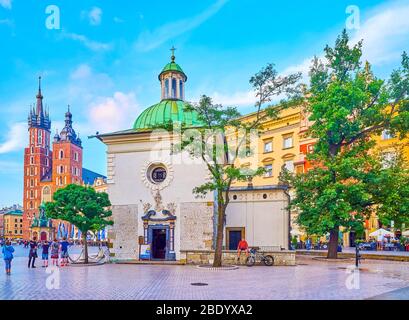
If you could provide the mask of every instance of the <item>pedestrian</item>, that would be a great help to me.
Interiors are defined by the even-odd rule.
[[[42,254],[43,266],[41,267],[48,267],[49,250],[50,244],[48,241],[43,241],[42,244]]]
[[[239,241],[237,249],[237,261],[240,261],[240,257],[241,253],[242,252],[244,251],[246,255],[247,258],[249,254],[248,245],[248,244],[244,237],[240,240],[242,241]]]
[[[29,251],[29,255],[28,268],[30,268],[30,264],[31,264],[31,268],[36,268],[35,265],[35,260],[38,256],[37,253],[37,249],[38,245],[36,239],[36,237],[35,236],[31,242],[30,240],[29,246],[30,250]]]
[[[58,243],[57,239],[53,239],[55,240],[51,243],[51,255],[52,265],[57,267],[60,265],[58,264],[60,244]]]
[[[3,258],[5,262],[5,266],[6,274],[9,275],[11,274],[11,261],[12,263],[14,249],[9,240],[7,240],[4,245],[2,249]]]
[[[63,237],[63,242],[62,240],[60,245],[61,251],[61,266],[65,266],[68,265],[68,249],[69,243],[66,238],[67,237]]]

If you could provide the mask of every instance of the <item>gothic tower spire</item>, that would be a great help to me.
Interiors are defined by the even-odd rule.
[[[41,75],[38,79],[38,92],[36,96],[36,105],[31,108],[29,114],[28,119],[28,123],[29,127],[35,127],[44,129],[48,131],[50,130],[51,126],[51,122],[49,118],[49,115],[47,111],[45,113],[43,106],[43,98],[41,86]]]

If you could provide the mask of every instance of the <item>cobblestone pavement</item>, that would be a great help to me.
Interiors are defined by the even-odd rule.
[[[338,262],[326,262],[314,260],[310,257],[297,257],[298,266],[275,266],[271,267],[257,266],[249,268],[244,266],[232,271],[215,271],[199,269],[193,266],[108,264],[100,266],[84,267],[60,267],[60,289],[49,290],[46,286],[48,275],[39,260],[36,269],[27,269],[25,250],[22,254],[20,247],[13,262],[12,275],[7,277],[4,273],[4,263],[2,258],[0,264],[0,299],[37,299],[41,300],[76,299],[163,299],[177,300],[188,299],[231,299],[235,300],[246,299],[365,299],[373,297],[380,297],[384,294],[398,290],[409,286],[409,263],[385,261],[365,260],[359,273],[359,289],[348,289],[347,283],[351,278],[351,274],[347,272],[347,267],[353,265],[353,260]],[[405,290],[397,296],[401,299],[409,299],[409,291]],[[207,286],[191,286],[195,282],[207,283]]]

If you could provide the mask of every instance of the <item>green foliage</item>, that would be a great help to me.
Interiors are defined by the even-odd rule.
[[[375,77],[368,62],[361,67],[362,41],[350,47],[348,35],[345,30],[338,38],[334,48],[327,46],[325,50],[325,61],[314,58],[310,71],[310,88],[306,99],[307,110],[313,123],[306,134],[317,139],[313,153],[308,155],[307,159],[315,164],[314,168],[307,172],[293,176],[287,173],[283,180],[295,189],[296,194],[290,206],[299,211],[298,222],[310,233],[323,234],[343,227],[347,230],[361,231],[365,219],[377,208],[380,216],[400,216],[405,222],[409,213],[407,204],[402,205],[402,209],[397,208],[402,204],[402,197],[407,197],[407,179],[400,166],[390,170],[383,170],[380,165],[380,159],[373,154],[374,142],[371,137],[379,134],[385,129],[404,138],[409,128],[409,111],[408,107],[409,89],[409,65],[407,53],[403,53],[401,67],[393,72],[390,79],[386,81]]]
[[[114,222],[107,219],[113,214],[108,208],[111,204],[106,193],[97,193],[93,188],[74,184],[70,184],[64,188],[59,189],[54,193],[52,202],[46,203],[45,208],[47,217],[54,219],[60,219],[68,222],[76,226],[84,235],[89,231],[97,231],[102,229],[108,225],[112,225]]]

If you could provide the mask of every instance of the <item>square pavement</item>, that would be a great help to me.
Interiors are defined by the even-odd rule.
[[[0,261],[0,300],[54,300],[67,299],[71,300],[104,299],[120,300],[127,299],[155,300],[159,299],[172,300],[196,299],[201,300],[222,300],[227,299],[236,300],[253,299],[257,300],[284,299],[288,300],[323,299],[327,300],[340,299],[366,299],[376,297],[386,297],[389,293],[400,292],[397,296],[401,299],[409,299],[409,291],[402,288],[409,287],[409,262],[400,262],[369,260],[363,261],[359,275],[359,289],[347,288],[352,275],[348,271],[347,267],[353,267],[353,259],[340,262],[332,262],[318,261],[309,257],[297,257],[297,266],[257,266],[251,267],[241,266],[238,270],[224,271],[200,270],[196,266],[107,264],[99,266],[85,267],[72,266],[59,268],[59,289],[46,289],[49,275],[42,266],[41,258],[36,261],[37,269],[28,269],[25,249],[19,248],[13,263],[11,277],[4,274],[4,260]],[[207,283],[207,286],[191,286],[195,282]]]

